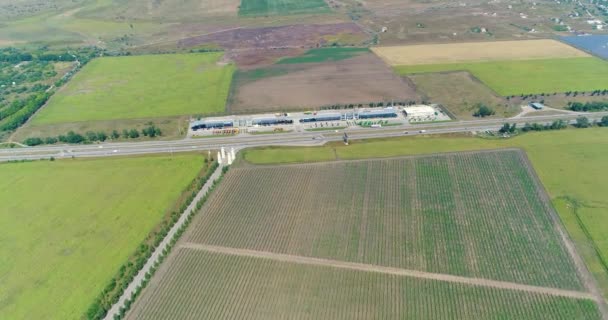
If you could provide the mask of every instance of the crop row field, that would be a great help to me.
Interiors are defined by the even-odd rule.
[[[479,42],[464,43],[416,45],[402,46],[378,47],[371,49],[390,65],[407,65],[438,64],[516,60],[552,59],[561,58],[587,57],[591,55],[561,42],[554,40],[543,39],[541,40],[511,41]]]
[[[577,91],[585,92],[596,90],[605,90],[608,86],[608,62],[594,57],[581,57],[577,58],[564,58],[529,60],[512,60],[485,62],[459,63],[423,64],[415,65],[401,65],[394,68],[401,75],[455,71],[468,71],[497,93],[504,96],[527,94],[552,94],[560,92]]]
[[[605,267],[608,260],[608,235],[605,231],[608,219],[605,213],[608,203],[604,190],[608,189],[608,171],[604,169],[608,159],[608,130],[602,128],[580,130],[570,130],[530,133],[507,139],[480,139],[475,137],[454,135],[446,136],[435,135],[351,141],[348,147],[340,143],[330,143],[321,147],[272,147],[244,150],[243,158],[249,163],[266,165],[277,164],[331,161],[342,159],[359,159],[403,156],[444,152],[471,151],[514,147],[523,149],[529,157],[562,220],[590,270],[597,280],[605,295],[608,295],[608,271]]]
[[[0,164],[0,281],[0,319],[80,319],[97,296],[147,236],[160,222],[203,167],[203,158],[199,155],[190,155],[80,160],[63,160]]]
[[[539,188],[530,175],[521,154],[515,150],[489,153],[444,155],[402,159],[288,166],[233,169],[187,234],[186,240],[196,243],[362,263],[430,272],[491,279],[563,289],[582,290],[583,286],[573,263],[550,217],[550,206],[542,201]]]
[[[239,15],[246,16],[286,15],[293,14],[323,13],[331,12],[327,4],[324,0],[241,0],[241,3],[239,7]]]
[[[322,266],[310,266],[273,260],[214,253],[185,248],[176,248],[175,254],[158,270],[162,277],[153,278],[148,287],[138,299],[126,319],[172,320],[201,319],[436,319],[601,319],[596,306],[592,300],[570,298],[453,283],[370,272],[346,270]]]
[[[48,104],[32,120],[34,126],[64,123],[122,119],[133,119],[219,113],[224,112],[232,75],[235,69],[233,65],[220,63],[223,53],[204,53],[200,54],[183,54],[106,57],[95,59],[85,66],[67,85],[50,99]]]

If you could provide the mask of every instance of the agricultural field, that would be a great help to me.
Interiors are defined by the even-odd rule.
[[[2,207],[0,218],[0,267],[0,319],[79,319],[118,270],[166,214],[203,167],[203,158],[199,155],[191,155],[82,160],[63,160],[0,164],[0,200]]]
[[[302,54],[306,48],[314,48],[320,46],[338,45],[353,46],[362,45],[369,37],[359,26],[351,22],[346,23],[299,24],[280,26],[241,28],[233,28],[217,32],[213,32],[202,35],[183,38],[171,45],[184,49],[195,49],[204,46],[215,46],[226,50],[226,57],[232,60],[242,69],[249,69],[272,64],[281,58],[288,57],[296,57]],[[330,59],[338,56],[335,52],[342,50],[342,56],[349,56],[359,49],[348,48],[339,49],[322,48],[313,51],[315,57],[326,57]]]
[[[242,0],[239,9],[239,15],[246,16],[256,16],[279,15],[319,13],[324,13],[331,12],[327,4],[324,0]]]
[[[237,17],[240,0],[207,0],[203,1],[191,0],[170,0],[154,2],[146,0],[129,0],[131,1],[111,2],[96,6],[86,6],[76,14],[81,17],[93,19],[103,19],[110,20],[115,17],[128,17],[134,20],[157,20],[164,19],[177,22],[190,20],[203,17],[209,18],[218,17]]]
[[[246,150],[242,157],[249,163],[269,164],[335,160],[340,159],[359,159],[457,151],[465,151],[514,147],[524,149],[539,175],[571,237],[573,238],[587,265],[598,281],[605,295],[608,295],[608,271],[605,266],[608,259],[608,237],[603,227],[608,223],[604,214],[608,207],[608,202],[603,191],[608,188],[605,164],[608,159],[608,131],[604,128],[531,133],[505,140],[480,139],[466,136],[422,136],[375,140],[353,141],[348,147],[340,143],[331,144],[321,147],[297,148],[269,148]]]
[[[522,110],[519,106],[499,96],[477,79],[471,76],[468,72],[457,71],[455,72],[427,73],[410,75],[407,76],[415,86],[418,92],[422,95],[424,100],[441,104],[446,108],[458,119],[474,119],[473,115],[480,103],[490,107],[497,113],[495,117],[507,118],[513,116]]]
[[[581,289],[581,283],[560,238],[556,234],[549,216],[549,208],[542,202],[519,152],[506,152],[454,155],[406,159],[244,169],[235,169],[225,180],[203,215],[193,225],[187,241],[204,244],[322,258],[448,274],[492,279],[559,288]],[[499,184],[509,177],[518,177],[508,189]],[[491,203],[478,196],[480,190],[495,196]],[[510,248],[507,252],[494,249],[499,243]],[[273,188],[259,188],[254,192],[254,186],[267,185]],[[286,233],[276,234],[273,230],[292,230]],[[512,235],[511,229],[527,231]],[[499,226],[512,226],[502,232]],[[473,213],[466,208],[478,208]],[[230,212],[242,212],[237,217]],[[306,182],[293,185],[293,181]]]
[[[318,63],[332,61],[337,61],[349,59],[365,53],[369,52],[369,48],[356,48],[347,47],[343,48],[320,48],[308,50],[306,53],[300,56],[282,59],[278,61],[278,64],[288,64],[311,63]]]
[[[608,87],[608,62],[595,57],[583,57],[579,58],[526,60],[519,61],[515,60],[486,62],[407,65],[394,67],[400,75],[423,73],[431,73],[453,71],[468,71],[498,94],[504,96],[527,94],[551,94],[560,92],[604,90]]]
[[[506,41],[438,44],[380,47],[372,48],[373,51],[390,65],[397,66],[406,65],[410,66],[419,65],[461,63],[513,60],[555,59],[562,58],[590,57],[587,53],[555,40],[529,40],[527,41]]]
[[[93,60],[79,72],[67,86],[50,99],[49,103],[33,119],[33,125],[45,125],[71,122],[145,118],[203,114],[215,114],[224,112],[225,104],[235,66],[219,63],[222,53],[207,53],[205,54],[184,54],[117,57],[106,57]]]
[[[425,319],[443,318],[445,314],[476,315],[482,319],[496,319],[507,316],[536,319],[546,317],[546,307],[568,310],[573,317],[596,319],[600,317],[577,263],[567,250],[559,223],[555,218],[522,153],[514,150],[479,152],[379,160],[352,161],[267,167],[243,166],[232,169],[196,218],[174,251],[136,303],[127,319],[191,318],[203,314],[219,318],[324,318],[369,318],[370,313],[396,318],[407,315]],[[492,195],[492,202],[478,195],[480,191]]]
[[[398,276],[396,275],[301,264],[222,254],[187,248],[178,248],[171,261],[163,265],[159,271],[163,276],[152,280],[149,287],[134,305],[133,310],[125,319],[198,319],[202,316],[214,319],[360,319],[380,318],[388,319],[602,319],[593,301],[582,299],[572,299],[534,293],[527,293],[487,287],[477,287],[464,284]]]
[[[287,62],[303,62],[308,61],[308,63],[280,63],[268,67],[249,70],[236,73],[228,107],[230,112],[252,113],[271,110],[283,110],[312,108],[339,103],[368,104],[366,103],[393,100],[417,100],[417,95],[413,87],[405,80],[396,75],[377,57],[371,53],[362,52],[352,49],[324,49],[313,50],[314,54],[309,54],[287,60]],[[355,56],[349,58],[351,54]]]
[[[560,38],[562,41],[587,52],[589,52],[599,57],[604,59],[608,59],[608,35],[594,35],[590,36],[569,36]]]

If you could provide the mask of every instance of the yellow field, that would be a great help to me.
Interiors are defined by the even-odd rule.
[[[444,64],[451,63],[508,60],[522,60],[577,57],[589,57],[587,53],[558,41],[545,39],[543,40],[507,41],[464,43],[397,46],[371,48],[374,52],[390,65]]]

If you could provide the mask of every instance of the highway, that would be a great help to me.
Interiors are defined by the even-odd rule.
[[[321,145],[331,141],[341,141],[345,131],[351,140],[389,137],[453,133],[477,131],[498,130],[505,122],[516,123],[521,126],[525,123],[550,123],[559,119],[572,122],[578,117],[583,115],[593,121],[608,115],[608,111],[596,113],[578,113],[538,116],[504,119],[458,121],[422,124],[408,124],[378,128],[370,128],[350,127],[336,132],[331,130],[314,132],[304,131],[258,135],[243,134],[234,136],[201,138],[190,138],[181,140],[107,143],[80,145],[59,145],[6,149],[0,149],[0,161],[34,160],[54,158],[59,159],[63,158],[102,157],[181,152],[216,150],[222,147],[241,149],[250,147],[271,146],[310,146]]]

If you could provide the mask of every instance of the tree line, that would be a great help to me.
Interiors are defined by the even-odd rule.
[[[525,123],[523,127],[518,128],[516,123],[505,123],[498,132],[504,134],[510,133],[513,134],[519,131],[523,132],[536,131],[559,130],[564,129],[568,127],[568,122],[561,120],[556,120],[549,124],[529,123]],[[608,116],[603,116],[600,121],[592,122],[586,117],[578,117],[575,122],[572,126],[576,128],[588,128],[594,126],[604,127],[608,127]]]
[[[0,131],[6,131],[15,130],[27,121],[38,109],[44,105],[50,96],[50,93],[40,93],[35,95],[30,96],[23,101],[18,105],[22,106],[17,110],[12,109],[6,113],[0,125]]]
[[[588,102],[584,103],[578,102],[569,102],[567,106],[567,109],[574,111],[580,111],[584,112],[595,111],[601,111],[608,110],[608,102],[598,101],[594,101],[596,102]]]
[[[150,125],[138,131],[137,129],[129,129],[131,130],[124,129],[121,134],[116,130],[114,130],[108,134],[102,131],[96,132],[92,131],[88,131],[84,134],[75,133],[74,131],[70,131],[66,134],[55,137],[45,137],[47,138],[31,137],[26,139],[22,142],[29,146],[34,146],[46,144],[55,144],[59,142],[71,144],[83,144],[99,142],[103,142],[107,140],[130,139],[135,139],[144,136],[154,138],[162,135],[161,129],[153,125]]]

